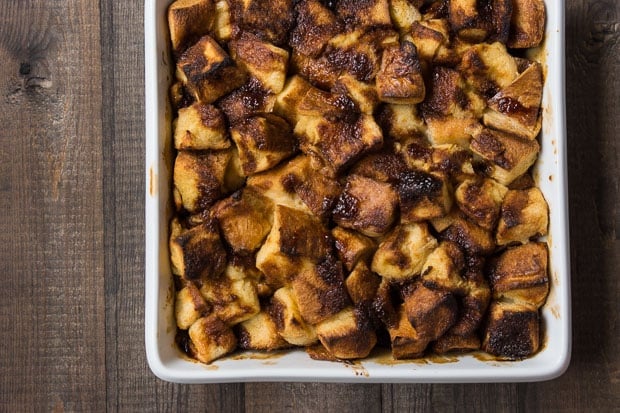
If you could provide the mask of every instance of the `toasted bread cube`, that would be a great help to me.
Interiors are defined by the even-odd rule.
[[[377,340],[376,334],[364,320],[365,316],[351,307],[344,309],[330,318],[320,323],[316,327],[316,331],[320,341],[331,354],[339,359],[355,359],[367,357],[376,344]]]
[[[392,37],[389,32],[378,30],[365,32],[361,27],[356,29],[344,32],[330,39],[326,50],[323,56],[329,64],[332,71],[337,72],[336,80],[342,73],[348,73],[353,76],[359,81],[368,82],[375,78],[380,68],[381,50],[386,44],[398,42],[398,34],[394,32]]]
[[[295,210],[282,205],[276,205],[274,211],[273,226],[263,245],[256,254],[256,267],[264,273],[270,285],[277,286],[285,285],[295,277],[302,269],[300,263],[306,259],[313,263],[317,263],[332,255],[329,233],[318,219],[301,211]]]
[[[247,277],[239,278],[239,269],[229,264],[223,276],[210,279],[201,286],[200,292],[212,308],[212,313],[217,315],[219,319],[231,326],[251,318],[260,311],[260,305],[255,285],[252,280]]]
[[[389,183],[396,186],[401,176],[408,171],[408,167],[403,157],[400,153],[396,152],[399,144],[384,146],[381,150],[368,154],[360,160],[349,170],[349,174],[365,176],[376,181]]]
[[[230,150],[211,152],[201,152],[179,151],[175,161],[173,176],[175,201],[178,209],[183,208],[192,213],[203,211],[227,193],[238,188],[241,183],[234,162],[234,151]]]
[[[468,352],[480,349],[481,344],[480,339],[477,334],[473,333],[466,335],[459,335],[446,333],[433,343],[432,347],[432,351],[438,354]]]
[[[547,234],[549,209],[542,193],[538,188],[534,187],[526,190],[510,190],[506,195],[502,204],[500,218],[497,229],[496,238],[498,245],[506,245],[514,242],[527,243],[530,238]]]
[[[300,314],[299,309],[292,290],[287,287],[282,287],[275,292],[272,298],[269,310],[278,330],[279,335],[290,344],[301,346],[306,346],[317,342],[318,338],[314,327],[304,321]]]
[[[242,31],[246,31],[256,35],[260,38],[281,47],[287,44],[289,32],[295,21],[294,17],[293,0],[271,0],[267,3],[263,0],[229,0],[233,14],[235,23]]]
[[[366,82],[359,81],[355,77],[348,73],[345,73],[337,79],[332,91],[338,94],[345,94],[349,96],[362,113],[372,115],[379,103],[379,99],[377,95],[376,88],[372,85]]]
[[[300,271],[294,277],[291,282],[291,287],[301,315],[304,320],[313,325],[321,322],[334,315],[351,303],[344,284],[344,277],[342,267],[340,262],[333,259],[327,259],[317,264],[306,265],[302,265]]]
[[[223,237],[235,253],[248,254],[258,249],[269,232],[273,221],[273,203],[250,188],[245,188],[244,190],[237,192],[221,201],[213,207],[212,212],[218,223]]]
[[[292,72],[305,78],[314,86],[324,89],[331,89],[343,71],[344,67],[338,67],[332,64],[329,58],[324,54],[316,58],[313,58],[302,54],[293,49],[291,57],[290,64]]]
[[[289,77],[284,86],[282,91],[277,95],[274,108],[274,112],[278,115],[286,119],[291,125],[295,125],[299,119],[298,106],[308,90],[313,86],[299,75],[294,75]]]
[[[232,40],[229,44],[229,48],[231,56],[237,64],[260,82],[266,91],[276,94],[282,91],[285,82],[289,56],[288,51],[275,46],[247,32],[243,32],[239,38]]]
[[[421,102],[424,98],[426,93],[424,81],[421,74],[421,69],[415,45],[410,42],[404,41],[397,45],[390,46],[383,51],[380,69],[376,77],[376,85],[379,99],[384,102],[396,104],[415,104]]]
[[[495,227],[499,218],[502,201],[508,190],[506,187],[492,179],[467,179],[458,186],[455,191],[455,199],[460,210],[466,214],[468,218],[486,230],[493,230]]]
[[[229,125],[233,126],[249,117],[263,114],[273,112],[277,95],[272,94],[265,90],[262,84],[256,78],[250,78],[249,81],[222,98],[217,102],[217,106],[222,110],[228,119]]]
[[[351,123],[344,120],[331,120],[321,117],[302,117],[295,127],[295,134],[301,139],[301,149],[307,153],[314,153],[320,157],[338,173],[342,172],[348,166],[367,153],[380,146],[383,142],[382,131],[370,115],[361,114],[355,122]]]
[[[270,169],[286,158],[292,155],[296,150],[296,143],[293,137],[291,128],[285,120],[273,114],[264,114],[259,116],[254,116],[246,119],[231,128],[231,136],[238,149],[243,173],[247,176]]]
[[[428,256],[437,246],[437,241],[430,233],[426,223],[414,224],[402,224],[393,229],[384,239],[380,244],[372,260],[371,269],[383,277],[398,280],[411,278],[419,274]]]
[[[468,91],[464,80],[458,71],[446,67],[436,66],[433,70],[429,89],[425,100],[421,106],[423,117],[428,127],[428,137],[433,145],[450,144],[458,144],[467,149],[471,135],[470,129],[475,126],[485,106],[484,101],[476,94]]]
[[[381,26],[391,26],[391,20],[388,0],[370,0],[361,2],[357,0],[339,0],[336,6],[336,10],[339,16],[344,20],[347,25],[365,28]]]
[[[504,88],[511,84],[518,77],[518,69],[516,61],[507,51],[505,45],[499,42],[490,44],[484,43],[474,45],[464,52],[462,60],[459,66],[459,70],[470,85],[472,85],[483,97],[490,98]]]
[[[432,62],[434,58],[441,46],[446,44],[449,40],[449,32],[447,24],[444,19],[435,19],[433,20],[420,21],[412,24],[410,32],[406,39],[410,40],[416,47],[419,58],[424,61]]]
[[[516,360],[530,356],[538,351],[540,343],[540,325],[539,314],[537,310],[530,309],[519,304],[503,302],[493,302],[489,308],[487,325],[484,334],[482,349],[487,352],[503,359]]]
[[[436,231],[440,232],[440,239],[454,242],[469,255],[487,255],[492,253],[496,246],[491,232],[466,219],[464,216],[454,211],[448,216],[436,219],[431,221]]]
[[[422,16],[420,12],[413,2],[409,0],[389,0],[389,5],[391,20],[401,34],[410,32],[414,23],[421,20]]]
[[[465,35],[465,38],[470,39],[473,33],[466,31],[469,29],[475,28],[479,19],[477,0],[451,0],[448,5],[448,17],[450,25],[454,31],[462,35]],[[483,40],[486,35],[485,31],[482,36],[471,40],[479,41]]]
[[[338,199],[333,210],[333,219],[338,225],[359,231],[371,237],[376,237],[386,233],[395,221],[398,202],[398,197],[391,185],[358,175],[349,175],[343,192]]]
[[[179,329],[186,330],[197,320],[203,316],[208,311],[209,307],[202,296],[199,290],[194,283],[188,283],[176,293],[175,304],[175,317],[177,326]]]
[[[545,6],[543,0],[512,0],[513,8],[509,35],[507,46],[511,48],[530,48],[539,46],[544,36],[544,28],[546,16]]]
[[[231,328],[226,325],[223,321],[219,319],[214,315],[209,315],[196,320],[189,329],[190,347],[194,356],[200,361],[207,364],[235,350],[237,343],[237,339]]]
[[[225,149],[230,147],[225,119],[221,111],[213,106],[200,103],[194,103],[193,105],[179,109],[174,131],[175,149],[181,149],[204,150],[211,149]]]
[[[415,330],[420,338],[424,338],[428,342],[435,340],[442,336],[453,324],[456,320],[458,312],[457,302],[453,295],[447,292],[427,288],[419,283],[416,288],[411,291],[406,292],[403,305],[409,322]]]
[[[297,14],[296,24],[291,33],[289,42],[290,46],[300,54],[314,58],[319,57],[330,39],[342,30],[342,25],[333,12],[319,0],[302,0],[294,7]]]
[[[451,189],[449,183],[445,177],[440,174],[435,174],[417,170],[410,170],[400,175],[397,187],[400,205],[402,223],[418,222],[444,216],[449,212],[452,205]]]
[[[199,38],[208,33],[214,25],[214,20],[213,15],[215,8],[214,4],[212,0],[176,0],[168,7],[168,23],[173,53],[178,56],[188,47],[195,43]]]
[[[354,121],[357,117],[359,111],[352,99],[345,94],[340,94],[327,92],[314,87],[309,88],[297,107],[298,112],[300,116],[323,117],[329,120],[338,121],[336,120]]]
[[[492,0],[482,3],[475,0],[451,0],[449,3],[449,20],[453,30],[462,39],[469,42],[479,43],[485,40],[490,41],[500,41],[505,43],[508,37],[510,21],[512,10],[512,0]]]
[[[360,261],[350,273],[346,279],[345,284],[350,297],[354,305],[361,305],[372,302],[375,298],[381,282],[381,278],[372,272],[368,267],[364,261]]]
[[[491,263],[489,270],[489,276],[494,299],[505,298],[534,309],[540,308],[546,300],[549,290],[548,261],[548,251],[545,243],[530,243],[507,249],[504,253]]]
[[[187,230],[182,229],[180,224],[176,219],[171,222],[171,235],[169,245],[171,256],[171,267],[173,274],[180,276],[186,280],[206,280],[210,278],[219,276],[224,270],[226,266],[226,254],[215,226],[210,220],[200,225]]]
[[[419,114],[416,105],[385,104],[382,108],[377,118],[377,120],[387,135],[399,141],[403,141],[414,136],[420,135],[425,132],[426,126]]]
[[[473,163],[473,157],[471,152],[459,145],[453,144],[434,145],[431,154],[431,164],[430,169],[449,176],[452,181],[460,182],[472,178],[475,174]]]
[[[543,89],[542,66],[537,62],[533,62],[530,66],[515,79],[512,83],[501,90],[492,98],[488,102],[488,109],[484,116],[484,124],[488,127],[510,133],[525,139],[535,139],[540,130],[542,121],[539,115]]]
[[[409,321],[404,306],[401,306],[398,312],[398,316],[397,323],[392,326],[387,326],[391,341],[391,349],[393,358],[397,360],[418,358],[422,356],[429,342],[425,337],[421,337]]]
[[[335,245],[339,259],[345,266],[348,271],[352,271],[355,266],[361,261],[365,261],[369,259],[375,250],[375,244],[373,240],[355,231],[354,231],[337,226],[332,229],[331,234],[335,241]]]
[[[465,281],[461,276],[465,264],[463,253],[457,245],[449,241],[442,241],[438,247],[429,254],[422,268],[421,277],[422,282],[425,287],[437,290],[438,289],[448,291],[455,294],[463,294],[467,288]]]
[[[247,180],[247,186],[253,189],[262,195],[272,200],[274,204],[278,204],[309,213],[312,212],[296,192],[296,183],[302,181],[308,169],[309,159],[305,156],[298,156],[279,165],[272,169],[250,176]]]
[[[491,167],[490,176],[503,185],[507,186],[518,177],[525,173],[535,161],[540,150],[540,144],[535,140],[524,140],[515,136],[485,128],[474,133],[470,146],[473,152],[489,162]]]
[[[268,311],[261,311],[253,317],[238,324],[237,333],[239,340],[239,348],[248,350],[271,351],[290,347],[290,344],[279,335],[277,327],[272,317]]]
[[[231,12],[228,0],[216,0],[215,5],[214,24],[213,33],[214,37],[222,44],[227,43],[232,36],[233,30]]]
[[[224,95],[244,84],[248,75],[242,70],[235,66],[233,61],[214,39],[206,34],[195,44],[185,51],[177,61],[177,78],[181,80],[197,101],[208,104],[213,102]]]
[[[446,334],[457,336],[468,336],[476,333],[486,313],[491,297],[490,288],[485,284],[472,289],[470,283],[470,291],[460,299],[460,311],[457,319]]]

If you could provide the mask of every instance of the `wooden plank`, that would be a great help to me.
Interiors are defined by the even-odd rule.
[[[51,3],[38,1],[0,2],[0,80],[1,102],[0,161],[2,167],[0,190],[0,245],[0,271],[3,275],[3,297],[0,301],[0,372],[0,411],[88,411],[101,410],[105,405],[105,394],[99,385],[105,380],[103,270],[101,251],[103,247],[101,125],[101,99],[98,3],[66,0]]]

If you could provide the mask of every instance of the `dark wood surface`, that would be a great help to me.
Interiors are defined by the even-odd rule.
[[[615,0],[567,0],[566,22],[567,100],[573,306],[573,354],[570,368],[562,377],[549,382],[526,384],[433,385],[343,385],[308,383],[284,384],[176,385],[157,380],[147,366],[143,342],[144,262],[144,158],[143,1],[20,0],[0,2],[0,272],[2,279],[0,302],[0,411],[185,411],[189,410],[269,412],[288,411],[460,411],[620,411],[619,301],[620,251],[619,141],[620,99],[620,4]]]

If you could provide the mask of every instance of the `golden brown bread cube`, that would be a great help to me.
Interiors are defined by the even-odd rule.
[[[488,109],[484,115],[483,122],[488,127],[506,132],[527,139],[535,139],[540,130],[542,121],[539,115],[543,89],[542,66],[536,62],[532,62],[513,82],[501,90],[488,101]]]
[[[411,278],[419,274],[428,256],[437,246],[437,241],[430,233],[426,223],[415,223],[411,224],[401,224],[396,227],[383,239],[373,257],[371,265],[371,270],[385,278],[401,280]]]
[[[508,190],[506,187],[492,179],[482,178],[468,179],[459,184],[454,193],[456,203],[462,212],[466,214],[468,218],[486,230],[493,230],[495,227],[499,218],[502,202]]]
[[[428,128],[428,137],[433,145],[450,144],[458,144],[466,149],[471,136],[470,129],[476,125],[485,105],[484,101],[475,93],[469,91],[463,78],[458,71],[446,67],[436,66],[432,72],[426,99],[421,104],[422,114]]]
[[[362,114],[353,123],[346,120],[331,120],[321,117],[305,116],[300,119],[295,128],[295,133],[301,141],[301,149],[306,153],[314,153],[324,160],[336,173],[340,173],[350,165],[367,153],[379,147],[383,142],[383,137],[381,129],[370,115]]]
[[[399,141],[403,141],[414,136],[423,134],[426,130],[426,126],[419,113],[416,105],[400,105],[386,104],[381,108],[376,120],[384,130],[385,135]]]
[[[491,231],[485,229],[470,221],[463,215],[453,209],[451,213],[445,217],[434,219],[431,221],[436,231],[440,232],[440,239],[454,242],[469,255],[487,255],[492,253],[495,248],[495,243]]]
[[[232,36],[233,32],[232,20],[232,16],[229,4],[229,0],[216,0],[215,3],[213,35],[221,44],[228,42]]]
[[[452,204],[451,186],[445,176],[435,173],[429,173],[419,170],[412,169],[402,174],[399,178],[397,188],[399,198],[402,223],[418,222],[444,216],[450,211]]]
[[[475,90],[487,99],[492,97],[502,89],[511,84],[518,77],[518,69],[516,61],[508,52],[504,44],[496,42],[491,44],[483,43],[474,45],[467,49],[463,55],[462,60],[458,68],[460,72],[469,84],[473,86]]]
[[[299,173],[291,174],[287,177],[286,182],[287,188],[294,190],[298,196],[314,215],[325,221],[329,219],[333,207],[342,190],[342,185],[328,173],[323,173],[327,169],[321,160],[315,157],[301,155],[299,159],[306,162],[300,162]]]
[[[182,108],[178,110],[178,116],[174,128],[174,133],[175,149],[181,149],[204,150],[211,149],[216,150],[230,148],[230,141],[228,138],[228,132],[224,116],[220,110],[213,106],[200,103],[195,103],[190,106]]]
[[[289,32],[294,23],[293,0],[270,0],[268,3],[263,0],[229,0],[233,22],[242,31],[246,31],[255,34],[260,38],[281,47],[287,44]]]
[[[271,300],[269,308],[270,314],[276,325],[279,335],[290,344],[301,346],[305,346],[313,344],[318,341],[315,328],[310,324],[306,323],[301,316],[299,309],[292,290],[288,287],[282,287],[275,292]]]
[[[360,81],[349,73],[345,73],[339,77],[332,88],[332,92],[339,94],[345,94],[352,100],[362,113],[372,115],[379,103],[379,99],[375,86],[369,83]]]
[[[422,19],[422,15],[412,0],[389,0],[389,9],[392,22],[402,35],[411,31],[414,24]]]
[[[175,318],[178,328],[185,330],[189,328],[194,322],[206,314],[210,308],[202,296],[199,290],[194,283],[188,282],[184,287],[177,291],[175,302]]]
[[[509,32],[510,20],[512,12],[512,0],[489,0],[484,2],[480,2],[475,0],[450,0],[448,7],[449,20],[453,30],[462,39],[469,42],[478,43],[485,40],[490,41],[499,41],[505,43],[508,37]]]
[[[336,5],[336,10],[338,14],[345,22],[348,26],[365,28],[381,26],[391,26],[390,10],[388,0],[368,0],[364,1],[354,0],[339,0]]]
[[[367,261],[372,255],[376,247],[373,240],[355,231],[343,228],[339,226],[336,226],[332,229],[331,234],[335,241],[335,246],[339,260],[343,263],[348,271],[352,271],[355,266],[361,261]]]
[[[286,78],[286,74],[288,66],[289,53],[284,49],[277,47],[270,43],[260,39],[256,36],[247,32],[243,32],[240,36],[229,43],[229,49],[231,56],[238,66],[242,68],[259,81],[267,92],[276,94],[282,91]]]
[[[243,173],[247,176],[270,169],[295,153],[297,146],[290,127],[285,120],[274,114],[264,114],[244,119],[231,128],[231,136],[238,149]]]
[[[524,140],[512,135],[490,129],[484,128],[474,132],[470,145],[471,151],[490,163],[490,176],[502,184],[506,186],[518,177],[525,173],[536,160],[540,149],[539,143],[535,140]]]
[[[525,358],[537,352],[540,345],[540,325],[539,314],[537,310],[528,308],[516,303],[498,302],[493,302],[489,308],[487,325],[485,329],[482,346],[483,350],[500,358],[510,360],[516,360]]]
[[[272,201],[264,197],[251,188],[246,188],[218,202],[212,209],[211,213],[217,220],[222,236],[235,253],[244,254],[249,254],[258,249],[269,232],[273,221],[273,205]]]
[[[280,336],[276,325],[272,317],[268,311],[263,310],[251,318],[240,323],[237,327],[238,344],[239,348],[248,350],[271,351],[290,347],[291,345]]]
[[[445,19],[433,19],[429,20],[417,21],[411,25],[410,33],[406,38],[410,40],[416,47],[419,58],[424,61],[431,62],[434,58],[440,48],[448,43],[449,39],[449,28]]]
[[[396,104],[416,104],[420,102],[424,99],[426,91],[416,47],[413,43],[406,41],[388,47],[383,51],[380,69],[376,77],[376,85],[379,99],[384,102]]]
[[[273,112],[276,100],[276,95],[272,94],[265,90],[261,82],[251,76],[248,81],[240,87],[218,100],[216,104],[225,114],[229,124],[234,126],[248,117]]]
[[[173,54],[178,56],[188,47],[194,43],[201,37],[209,32],[214,24],[214,16],[215,6],[212,0],[176,0],[169,6],[167,15]]]
[[[525,243],[531,238],[547,234],[549,209],[542,193],[538,188],[534,187],[526,190],[511,190],[507,192],[501,207],[501,214],[496,233],[496,238],[498,245],[504,245],[516,242]]]
[[[398,311],[397,320],[397,324],[388,326],[388,332],[390,336],[391,344],[391,350],[393,358],[397,360],[418,358],[422,356],[429,342],[425,337],[421,337],[409,321],[404,306],[401,306]]]
[[[386,233],[395,221],[398,203],[398,197],[391,185],[358,175],[349,175],[344,190],[336,202],[332,214],[334,221],[340,226],[356,230],[370,237],[376,237]]]
[[[507,299],[533,309],[538,309],[543,305],[547,297],[549,290],[548,261],[548,251],[545,243],[530,243],[508,249],[490,264],[488,272],[494,299]]]
[[[256,267],[264,273],[270,284],[277,287],[285,285],[295,277],[302,269],[300,264],[307,259],[312,263],[317,263],[332,255],[332,248],[328,230],[323,225],[318,218],[300,211],[281,205],[275,205],[273,225],[269,234],[256,256]]]
[[[434,171],[444,175],[449,176],[452,181],[459,182],[472,178],[475,174],[473,163],[473,157],[471,152],[456,144],[433,145],[430,155],[430,171]],[[422,149],[425,160],[427,156],[424,149]],[[415,157],[416,152],[413,153]]]
[[[345,281],[345,285],[348,293],[354,305],[361,305],[372,302],[375,298],[381,282],[381,278],[370,270],[364,261],[361,261],[356,264],[354,268],[347,277]]]
[[[468,40],[475,42],[483,41],[487,34],[487,32],[482,28],[476,27],[479,21],[478,4],[478,0],[451,0],[448,4],[448,17],[451,28],[461,36]]]
[[[319,57],[330,39],[342,30],[342,24],[337,18],[335,14],[319,0],[303,0],[295,5],[296,17],[296,24],[291,32],[289,45],[299,53],[308,57],[315,58]]]
[[[351,98],[344,94],[332,93],[324,91],[314,87],[309,88],[297,107],[298,115],[305,116],[323,118],[333,121],[341,120],[350,121],[354,121],[357,117],[359,111],[354,102]]]
[[[237,339],[232,329],[214,315],[211,314],[196,320],[188,330],[190,341],[190,348],[195,358],[204,363],[209,363],[233,351],[237,345]]]
[[[457,302],[452,294],[444,291],[426,288],[424,285],[418,284],[415,288],[405,293],[403,306],[408,320],[411,325],[415,330],[419,338],[427,341],[427,343],[435,340],[442,336],[453,324],[456,320],[458,312]]]
[[[213,102],[240,86],[246,81],[247,76],[246,72],[237,67],[229,56],[211,36],[205,35],[195,44],[186,50],[178,60],[176,74],[197,101],[208,104]]]
[[[209,220],[202,224],[189,229],[184,229],[176,218],[171,223],[171,234],[169,244],[171,255],[171,267],[173,274],[180,276],[188,281],[195,280],[206,280],[212,277],[217,277],[225,270],[226,264],[226,253],[221,242],[219,234],[213,222]]]
[[[240,277],[240,272],[238,268],[231,265],[228,265],[223,275],[218,277],[211,277],[209,281],[204,283],[200,289],[202,295],[212,308],[212,313],[225,323],[232,326],[252,317],[260,311],[260,305],[255,285],[249,277],[245,276]]]
[[[396,186],[400,177],[409,170],[404,157],[394,149],[400,145],[398,143],[394,144],[386,144],[381,150],[375,151],[367,155],[360,160],[349,170],[349,174],[354,175],[361,175],[372,179],[376,181],[389,183]]]
[[[321,322],[337,313],[351,303],[344,284],[344,276],[341,263],[333,259],[325,259],[317,264],[301,265],[299,271],[293,278],[291,282],[291,287],[301,315],[304,320],[313,325]]]
[[[299,117],[298,106],[308,90],[313,86],[302,77],[298,75],[293,75],[287,79],[282,91],[277,95],[274,108],[274,113],[284,118],[292,125],[296,125]]]
[[[459,335],[446,333],[435,341],[432,345],[432,351],[437,354],[469,352],[480,349],[481,343],[480,339],[477,334],[473,333],[466,335]]]
[[[179,151],[175,161],[173,174],[174,188],[174,197],[177,209],[183,208],[191,213],[200,212],[214,204],[218,199],[241,186],[243,181],[235,164],[236,150],[224,150],[222,151],[196,152],[190,151]]]
[[[308,80],[314,86],[324,89],[331,89],[343,71],[343,67],[338,67],[331,63],[328,57],[324,54],[318,57],[314,58],[304,55],[293,49],[291,56],[290,64],[292,72]]]
[[[509,35],[507,46],[513,48],[529,48],[539,46],[543,39],[546,14],[544,0],[513,0],[513,9]]]
[[[461,295],[466,292],[466,282],[461,276],[465,263],[463,253],[457,245],[449,241],[442,241],[428,256],[423,266],[421,273],[422,284],[426,287],[431,289],[448,291],[452,293]]]
[[[344,309],[330,318],[319,323],[316,327],[317,336],[329,353],[339,359],[355,359],[364,358],[368,356],[375,345],[377,341],[376,333],[367,322],[364,315],[355,310],[352,306]]]

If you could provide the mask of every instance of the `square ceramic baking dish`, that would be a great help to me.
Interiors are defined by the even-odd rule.
[[[145,340],[148,362],[153,372],[162,379],[174,382],[191,383],[267,381],[307,381],[368,383],[389,382],[398,383],[429,382],[508,382],[549,380],[565,372],[570,359],[571,328],[565,118],[564,51],[564,0],[546,0],[547,16],[545,45],[539,59],[547,66],[543,102],[543,122],[540,157],[535,167],[535,177],[550,206],[550,229],[549,233],[551,290],[542,312],[543,347],[535,356],[522,361],[500,362],[478,354],[404,362],[392,362],[389,354],[375,356],[364,361],[343,363],[313,360],[302,350],[266,356],[262,354],[233,355],[206,365],[189,360],[175,347],[176,328],[173,316],[173,288],[168,255],[168,224],[172,211],[170,198],[171,156],[171,111],[168,101],[168,90],[173,80],[172,60],[169,54],[166,13],[170,0],[145,0],[146,203],[145,208],[146,229],[145,302]]]

